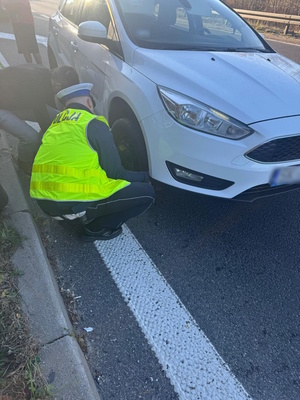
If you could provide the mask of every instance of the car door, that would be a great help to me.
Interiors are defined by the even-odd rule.
[[[60,65],[70,65],[74,66],[74,54],[77,50],[77,42],[76,44],[78,25],[79,11],[81,7],[82,0],[64,0],[60,6],[60,12],[54,16],[50,22],[50,29],[52,30],[53,36],[55,40],[56,51],[55,52],[58,58],[57,62]]]
[[[74,65],[79,75],[81,82],[89,82],[93,83],[93,96],[96,102],[96,106],[95,109],[98,114],[102,114],[107,116],[105,108],[104,99],[108,97],[107,88],[104,84],[107,77],[107,66],[113,56],[106,46],[94,43],[87,42],[82,40],[77,37],[77,50],[75,55],[74,53]],[[79,23],[86,21],[97,21],[104,25],[107,31],[107,37],[112,39],[118,41],[118,37],[115,26],[110,13],[106,0],[85,0],[82,5],[81,11],[79,19]]]

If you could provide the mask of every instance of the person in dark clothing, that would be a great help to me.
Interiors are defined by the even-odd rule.
[[[34,64],[21,64],[6,67],[0,71],[0,88],[1,92],[0,105],[0,109],[5,109],[14,112],[22,112],[26,115],[26,119],[38,122],[42,130],[45,132],[52,122],[47,107],[57,108],[57,104],[55,98],[57,92],[67,87],[79,83],[78,75],[75,69],[70,66],[62,66],[51,70],[42,65]]]
[[[2,0],[3,7],[6,9],[10,17],[12,26],[16,41],[18,53],[23,54],[25,59],[27,63],[32,63],[32,54],[37,64],[42,64],[42,59],[39,50],[37,42],[35,33],[34,20],[29,0]]]
[[[54,116],[58,111],[59,105],[55,100],[55,94],[60,90],[69,86],[79,83],[78,75],[74,68],[67,66],[63,66],[50,70],[44,66],[36,64],[22,64],[6,67],[0,71],[0,128],[19,139],[18,152],[18,157],[20,165],[30,169],[39,146],[41,142],[42,135],[50,125]],[[40,132],[38,132],[23,120],[38,122],[40,128]]]
[[[104,117],[94,115],[93,102],[90,96],[91,84],[79,84],[63,90],[56,95],[66,103],[66,109],[55,117],[50,127],[46,132],[34,162],[30,186],[30,196],[35,198],[44,212],[56,219],[67,220],[80,219],[84,227],[82,237],[83,241],[108,240],[119,235],[122,231],[122,224],[131,218],[141,214],[151,206],[154,201],[155,196],[153,187],[149,182],[148,172],[137,172],[124,170],[108,124]]]

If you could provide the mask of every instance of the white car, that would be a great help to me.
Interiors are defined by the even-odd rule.
[[[61,0],[57,12],[50,19],[48,46],[49,63],[52,68],[64,64],[72,65],[77,69],[81,81],[94,83],[93,92],[96,103],[96,112],[108,118],[124,167],[134,170],[148,169],[153,179],[175,187],[207,195],[251,201],[256,198],[290,190],[300,187],[300,65],[278,54],[238,15],[221,1],[215,0]]]

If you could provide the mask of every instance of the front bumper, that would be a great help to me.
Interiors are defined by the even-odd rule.
[[[151,133],[145,136],[149,155],[150,176],[155,179],[164,183],[183,189],[207,195],[228,198],[245,200],[283,192],[298,188],[298,185],[286,185],[272,189],[269,184],[274,169],[288,166],[300,164],[300,159],[286,160],[282,162],[258,162],[250,159],[246,156],[250,151],[269,141],[279,138],[300,135],[300,116],[262,122],[251,126],[255,131],[255,133],[241,140],[233,141],[196,131],[185,127],[175,122],[166,112],[163,111],[143,121],[143,131]],[[177,178],[170,170],[170,164],[179,166],[193,172],[206,175],[215,179],[229,182],[230,184],[215,188],[193,183]]]

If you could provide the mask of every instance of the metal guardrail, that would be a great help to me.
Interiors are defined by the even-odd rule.
[[[285,24],[284,33],[285,34],[287,34],[289,29],[290,25],[299,25],[300,27],[300,16],[295,15],[281,14],[264,12],[254,11],[249,10],[235,9],[235,11],[245,19],[249,19],[274,22]]]

